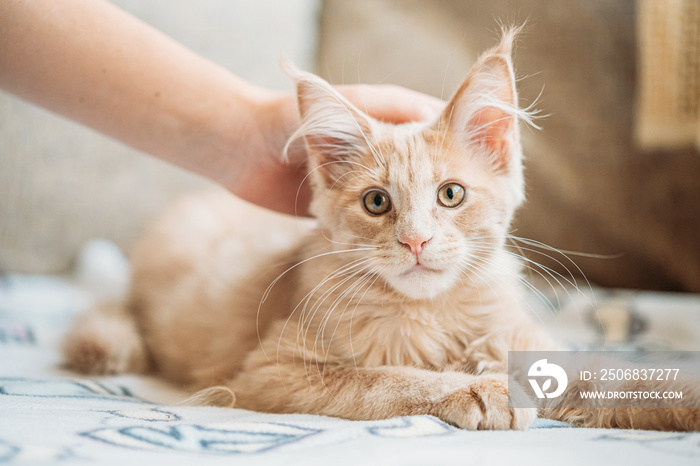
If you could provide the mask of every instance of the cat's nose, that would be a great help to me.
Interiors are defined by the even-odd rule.
[[[418,235],[416,236],[402,236],[400,240],[401,243],[410,249],[413,254],[417,256],[423,251],[424,245],[432,238],[424,236]]]

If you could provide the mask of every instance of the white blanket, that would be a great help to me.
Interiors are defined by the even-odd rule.
[[[265,466],[269,464],[340,465],[525,464],[540,465],[553,460],[556,464],[700,464],[700,434],[666,433],[645,431],[582,429],[540,419],[526,432],[468,432],[457,429],[427,415],[366,422],[356,422],[311,415],[269,415],[237,409],[176,406],[184,394],[153,378],[133,375],[113,377],[85,378],[60,368],[59,342],[73,315],[89,305],[91,296],[64,279],[12,275],[0,277],[0,463],[17,463],[32,459],[40,464],[76,463],[169,465],[226,464]],[[619,346],[642,343],[659,348],[677,334],[678,350],[698,339],[697,328],[700,321],[700,297],[629,293],[603,294],[591,291],[560,296],[550,311],[540,309],[545,320],[564,335],[575,336],[573,327],[580,326],[579,341],[595,341],[599,326],[616,326],[622,341],[612,342]],[[583,309],[598,294],[599,308],[633,303],[627,316],[616,316],[618,321],[590,326],[590,317]],[[657,336],[652,339],[654,314],[659,304],[667,310]],[[682,317],[676,329],[667,321]],[[692,334],[678,337],[679,328]]]

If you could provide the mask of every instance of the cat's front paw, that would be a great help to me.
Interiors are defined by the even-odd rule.
[[[509,406],[508,377],[504,374],[477,376],[472,383],[467,387],[459,389],[449,394],[441,403],[440,417],[445,421],[464,429],[473,430],[525,430],[533,423],[537,416],[537,410],[534,406],[530,408],[513,408]],[[519,385],[511,383],[511,395],[518,400],[518,405],[529,404],[527,395]]]

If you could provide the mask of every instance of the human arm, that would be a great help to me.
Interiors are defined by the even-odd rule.
[[[294,197],[304,174],[302,154],[297,154],[288,166],[282,163],[280,154],[286,140],[299,123],[293,94],[270,91],[250,84],[190,51],[153,28],[102,0],[6,0],[0,3],[0,87],[24,99],[91,127],[124,143],[218,182],[239,196],[267,207],[286,212],[294,212]],[[409,94],[421,101],[425,96],[394,88],[349,87],[344,89],[349,98],[364,100],[395,121],[415,119],[423,105],[412,105]],[[428,101],[428,108],[438,101]],[[301,199],[302,213],[306,203]]]

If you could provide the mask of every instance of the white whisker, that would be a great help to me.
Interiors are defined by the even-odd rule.
[[[326,235],[325,230],[321,229],[320,232],[323,237],[328,241],[333,244],[353,246],[371,248],[375,249],[379,249],[379,246],[369,244],[353,243],[348,243],[336,241],[331,239],[327,236]],[[353,237],[355,237],[359,239],[371,239],[369,238],[358,237],[353,235]]]
[[[371,248],[353,248],[337,251],[331,251],[317,254],[301,261],[290,267],[276,277],[266,289],[263,294],[257,308],[256,317],[256,331],[259,344],[266,358],[269,358],[264,349],[260,332],[259,321],[262,306],[269,296],[270,293],[273,288],[279,281],[282,277],[294,269],[312,260],[331,255],[363,251],[371,250]],[[283,327],[286,328],[289,318]]]

